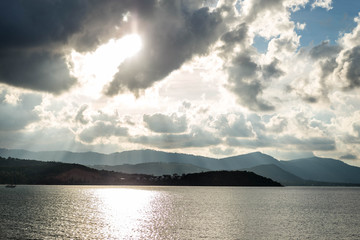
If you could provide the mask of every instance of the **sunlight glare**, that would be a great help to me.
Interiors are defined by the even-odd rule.
[[[118,66],[125,60],[133,56],[141,50],[142,46],[142,42],[140,36],[136,34],[129,34],[118,40],[112,39],[107,43],[100,46],[93,52],[84,54],[74,51],[71,53],[70,60],[72,68],[72,73],[79,81],[84,94],[93,96],[99,94],[103,86],[109,82],[118,70]]]
[[[147,224],[149,223],[148,219],[152,216],[151,211],[151,203],[156,198],[156,194],[152,191],[148,191],[139,189],[134,189],[123,187],[115,187],[113,188],[101,188],[97,189],[96,194],[99,200],[98,205],[99,208],[103,213],[106,229],[109,235],[122,236],[126,239],[131,238],[139,238],[139,235],[148,228]]]

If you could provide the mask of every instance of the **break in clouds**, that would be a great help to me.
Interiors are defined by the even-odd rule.
[[[90,52],[111,39],[135,32],[144,40],[142,50],[135,56],[124,61],[111,81],[104,89],[105,95],[114,96],[128,90],[137,95],[157,82],[162,80],[195,56],[207,56],[214,50],[223,61],[223,67],[227,75],[227,89],[236,95],[240,104],[254,111],[269,111],[275,109],[274,103],[261,97],[269,84],[286,74],[286,69],[282,69],[283,62],[289,54],[294,54],[300,46],[299,42],[300,36],[295,32],[298,23],[291,21],[290,14],[305,6],[306,1],[275,0],[271,1],[183,1],[94,1],[39,1],[30,3],[26,1],[1,2],[0,69],[0,81],[10,85],[57,94],[67,91],[76,84],[77,79],[71,75],[67,58],[71,50],[82,52]],[[323,84],[322,88],[332,87],[323,78],[332,75],[343,83],[343,90],[359,87],[358,63],[359,59],[358,27],[351,33],[345,34],[340,40],[338,45],[330,45],[326,40],[318,46],[314,46],[308,53],[323,72],[319,79]],[[256,35],[270,40],[265,58],[252,46]],[[315,1],[311,4],[312,8],[321,7],[331,11],[331,1]],[[334,60],[329,64],[320,64]]]
[[[297,0],[185,1],[140,0],[118,1],[113,0],[95,1],[15,1],[0,1],[0,143],[2,147],[86,151],[91,150],[105,152],[144,148],[167,149],[205,155],[221,156],[260,150],[281,158],[314,154],[335,157],[350,161],[357,160],[360,151],[359,128],[360,107],[358,95],[360,84],[360,16],[353,14],[348,22],[352,29],[339,29],[334,39],[324,35],[320,41],[303,42],[316,22],[292,19],[295,13],[305,11],[309,14],[319,11],[330,16],[338,11],[334,0]],[[135,33],[141,40],[141,48],[135,55],[121,60],[109,79],[99,79],[75,73],[79,64],[71,56],[75,52],[83,56],[90,55],[110,41],[122,38]],[[91,81],[96,81],[98,95],[87,88]],[[120,52],[114,51],[111,58],[123,58]],[[34,146],[33,139],[38,139],[38,145]],[[354,5],[360,9],[360,5],[355,1]],[[50,135],[53,141],[45,140]]]

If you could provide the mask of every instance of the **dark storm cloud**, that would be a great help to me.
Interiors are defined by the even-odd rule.
[[[64,56],[50,52],[44,51],[35,52],[17,51],[6,51],[0,53],[0,81],[13,86],[49,92],[58,93],[62,92],[70,88],[76,81],[76,79],[70,76],[69,71],[65,62]]]
[[[60,0],[40,0],[36,1],[14,0],[12,1],[0,1],[0,81],[14,86],[49,92],[58,94],[67,90],[77,82],[70,74],[66,64],[65,56],[72,49],[79,51],[89,51],[113,37],[118,37],[128,31],[129,25],[121,28],[123,15],[128,11],[136,11],[140,14],[146,15],[146,11],[150,11],[155,1],[132,1],[128,0],[122,1],[109,0],[99,1],[90,1],[74,0],[70,1]]]
[[[159,133],[179,133],[183,132],[187,130],[187,121],[185,116],[182,116],[178,117],[175,113],[170,116],[165,115],[161,114],[157,113],[159,114],[149,115],[144,115],[143,118],[144,122],[146,123],[148,128],[153,131]]]
[[[244,43],[248,36],[247,35],[248,31],[248,27],[246,23],[241,23],[233,30],[226,33],[222,35],[220,39],[224,43],[221,49],[222,52],[220,53],[221,57],[226,58],[227,58],[229,53],[231,53],[234,49],[236,45],[240,44],[240,45]]]
[[[221,143],[221,139],[217,137],[212,133],[206,131],[199,128],[191,129],[191,132],[187,134],[165,134],[150,136],[139,136],[131,137],[130,140],[131,142],[158,148],[165,149],[185,148],[198,147],[205,147],[210,146],[217,145]]]
[[[251,56],[251,52],[246,52],[244,51],[236,56],[232,61],[233,69],[232,67],[231,71],[238,79],[253,78],[255,76],[258,69],[258,66],[256,62],[254,62]]]
[[[57,93],[61,92],[69,88],[75,83],[75,79],[70,76],[64,59],[63,54],[59,54],[57,48],[65,45],[69,37],[81,29],[81,20],[83,17],[83,4],[78,1],[18,1],[1,1],[0,6],[0,81],[10,85],[26,88]]]
[[[142,38],[143,42],[143,49],[134,57],[126,60],[123,64],[119,66],[119,70],[105,91],[107,95],[115,95],[121,92],[129,90],[137,95],[140,91],[153,85],[154,83],[163,79],[174,70],[178,69],[182,64],[196,55],[207,54],[210,45],[216,41],[224,30],[223,20],[221,16],[220,10],[210,11],[208,7],[199,8],[186,1],[159,1],[156,5],[150,19],[142,16],[137,16],[137,20],[139,24],[138,32]]]
[[[343,63],[343,67],[346,72],[346,80],[348,81],[348,85],[345,89],[352,89],[356,87],[360,87],[360,46],[357,46],[349,50],[344,53]]]
[[[91,0],[74,0],[70,1],[64,0],[39,0],[35,1],[19,0],[13,0],[11,1],[0,1],[0,50],[11,50],[18,49],[28,50],[35,47],[55,47],[64,46],[68,43],[78,51],[84,50],[85,51],[92,50],[100,44],[105,42],[116,34],[120,35],[129,30],[129,26],[122,21],[123,15],[129,11],[141,15],[147,16],[152,14],[156,0],[105,0],[101,1]],[[121,26],[122,30],[115,29]]]
[[[207,7],[203,7],[202,1],[129,0],[119,1],[112,0],[98,1],[83,1],[79,0],[67,1],[49,1],[41,0],[34,2],[16,0],[0,2],[0,81],[10,85],[37,90],[51,92],[57,94],[66,91],[76,84],[76,80],[70,75],[64,56],[69,53],[71,49],[84,52],[93,50],[98,46],[106,42],[111,38],[118,38],[126,34],[136,32],[142,37],[143,49],[135,56],[123,62],[113,80],[104,90],[107,95],[112,96],[124,91],[130,91],[137,95],[143,90],[164,78],[194,56],[207,54],[210,48],[220,37],[229,51],[234,44],[243,42],[247,37],[247,27],[245,23],[239,24],[237,28],[227,32],[225,15],[229,18],[234,17],[232,2],[212,10]],[[230,71],[244,71],[240,80],[238,73],[232,74],[229,87],[239,98],[241,103],[254,110],[272,110],[273,106],[260,98],[264,86],[260,79],[248,80],[244,81],[244,77],[254,72],[254,64],[258,72],[261,68],[248,57],[240,55],[234,61],[234,65]],[[273,9],[281,7],[281,1],[255,1],[250,11],[254,12],[254,16],[265,9]],[[277,76],[282,73],[275,68],[278,63],[274,62],[267,66],[263,66],[265,73],[262,77],[268,78]],[[130,13],[127,23],[123,21],[123,15]]]
[[[233,47],[234,44],[243,42],[246,38],[247,37],[248,27],[246,23],[241,23],[233,30],[226,33],[222,35],[221,40],[225,43],[227,47]]]
[[[85,13],[87,11],[85,2],[77,1],[47,1],[43,0],[33,1],[28,1],[14,0],[12,1],[1,1],[0,6],[0,50],[26,49],[36,47],[48,46],[55,43],[65,43],[71,35],[80,30]]]
[[[42,102],[41,96],[33,94],[21,94],[16,104],[12,104],[5,102],[5,97],[6,93],[4,92],[0,94],[0,131],[13,131],[20,130],[24,128],[29,124],[40,119],[34,108]]]
[[[123,127],[118,126],[108,122],[102,122],[98,121],[93,125],[89,127],[84,129],[79,135],[79,138],[83,141],[88,143],[92,143],[95,139],[104,137],[108,138],[112,136],[118,137],[127,136],[128,134],[128,129]]]
[[[278,66],[280,62],[278,59],[274,59],[271,63],[266,65],[262,66],[262,71],[263,77],[264,79],[277,78],[278,78],[285,74],[284,73]]]
[[[269,111],[275,109],[272,105],[264,100],[260,97],[265,87],[263,82],[259,80],[260,76],[259,77],[261,67],[254,61],[251,56],[253,54],[249,51],[243,51],[234,58],[231,63],[227,68],[229,75],[227,88],[234,93],[238,97],[238,101],[243,105],[253,110],[258,111]]]

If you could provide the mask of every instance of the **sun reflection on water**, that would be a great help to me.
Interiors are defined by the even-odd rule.
[[[100,188],[95,190],[95,195],[97,199],[97,203],[98,211],[103,215],[100,217],[103,224],[103,232],[108,238],[121,239],[140,239],[147,235],[147,231],[152,228],[153,204],[157,197],[157,192],[133,188],[113,187],[115,188]]]

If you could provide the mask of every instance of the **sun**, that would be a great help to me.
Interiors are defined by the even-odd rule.
[[[137,54],[142,49],[142,40],[138,34],[130,34],[118,39],[112,39],[97,48],[94,52],[82,54],[73,50],[70,56],[69,61],[71,68],[71,73],[79,80],[80,84],[83,88],[84,92],[89,93],[86,95],[98,95],[104,85],[111,81],[112,78],[118,70],[118,66],[125,60]]]
[[[136,34],[131,34],[133,35],[128,35],[124,37],[119,40],[121,46],[120,49],[125,57],[126,58],[130,57],[134,55],[141,50],[142,46],[142,42],[140,36]]]

